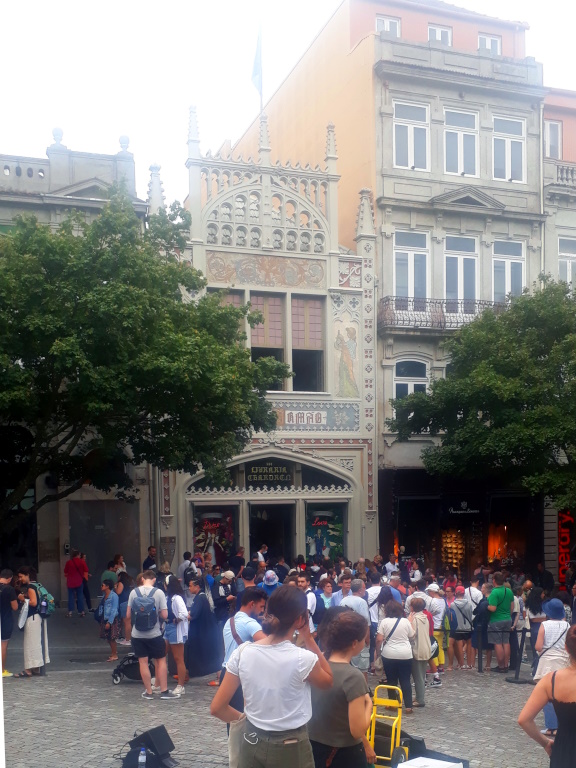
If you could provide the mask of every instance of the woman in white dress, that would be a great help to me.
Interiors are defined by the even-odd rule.
[[[47,629],[46,623],[39,614],[40,602],[38,588],[36,582],[37,574],[34,568],[22,565],[18,570],[18,583],[20,588],[18,599],[23,606],[27,598],[28,602],[28,614],[24,628],[23,648],[24,658],[24,668],[22,672],[14,675],[15,678],[27,678],[41,674],[40,669],[46,664],[50,662],[48,646]]]

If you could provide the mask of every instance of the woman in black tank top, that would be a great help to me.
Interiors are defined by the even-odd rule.
[[[573,768],[576,760],[576,625],[572,625],[568,631],[565,643],[570,659],[569,667],[549,673],[538,682],[521,713],[518,720],[520,726],[536,741],[542,746],[550,757],[550,768]],[[541,732],[535,722],[535,717],[548,702],[552,702],[558,719],[558,730],[555,738],[551,739]]]

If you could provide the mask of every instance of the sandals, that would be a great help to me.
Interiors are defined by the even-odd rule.
[[[118,660],[118,656],[114,657],[111,656],[105,661],[110,662],[116,661]]]
[[[29,674],[24,670],[19,673],[16,673],[12,676],[16,679],[21,679],[25,678],[28,679],[32,677],[34,675],[31,673]]]
[[[555,738],[557,734],[557,730],[555,729],[545,729],[547,730],[543,731],[543,735],[544,735],[549,738]]]

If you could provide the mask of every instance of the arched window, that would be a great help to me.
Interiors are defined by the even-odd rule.
[[[426,392],[428,382],[426,364],[415,360],[404,360],[396,363],[395,370],[395,399],[399,399],[415,392]]]

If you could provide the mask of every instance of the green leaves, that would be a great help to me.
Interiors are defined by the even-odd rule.
[[[574,447],[576,443],[576,303],[567,285],[548,280],[532,294],[514,298],[505,312],[489,311],[457,332],[447,343],[451,359],[449,376],[432,382],[429,394],[419,393],[395,402],[396,418],[388,422],[401,440],[426,432],[439,437],[439,444],[423,451],[423,461],[429,472],[483,478],[496,477],[505,482],[520,482],[529,492],[553,494],[560,506],[572,506],[576,501],[576,474],[574,468]]]
[[[177,204],[153,217],[144,228],[127,197],[117,192],[98,218],[89,224],[75,214],[56,233],[29,217],[16,220],[11,235],[0,239],[0,425],[22,425],[34,436],[25,478],[0,507],[0,514],[15,505],[40,474],[52,470],[64,484],[89,480],[100,489],[129,490],[129,477],[117,467],[119,451],[132,456],[135,463],[147,461],[162,468],[195,471],[200,463],[217,478],[224,477],[226,461],[243,448],[255,430],[273,428],[275,418],[264,396],[275,380],[289,375],[286,367],[270,359],[253,365],[243,343],[243,325],[250,309],[225,305],[218,296],[209,294],[184,302],[206,285],[203,276],[180,258],[189,229],[189,214]]]

